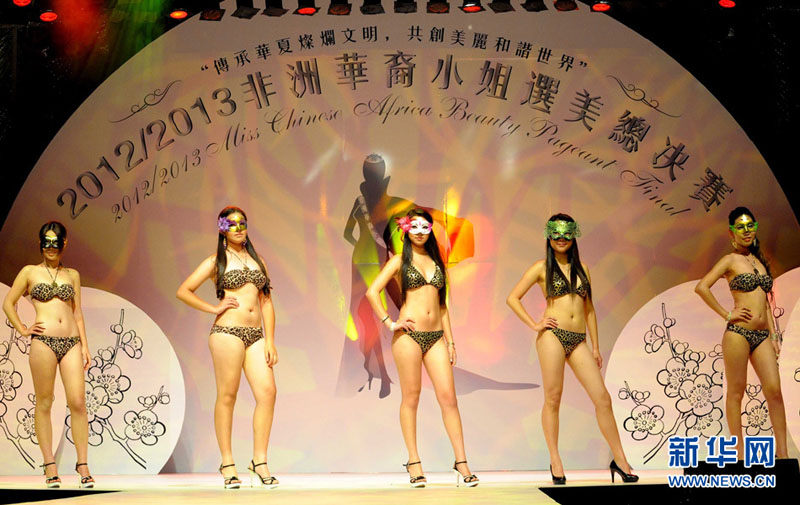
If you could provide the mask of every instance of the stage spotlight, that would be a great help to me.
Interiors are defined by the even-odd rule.
[[[13,0],[13,4],[19,7],[25,7],[29,5],[30,5],[32,0]]]
[[[381,14],[385,13],[385,11],[381,4],[381,0],[364,0],[364,2],[360,9],[361,13],[365,15],[370,15]]]
[[[315,0],[298,0],[298,8],[292,14],[310,16],[315,14],[319,9],[315,5]]]
[[[176,20],[180,20],[184,19],[189,16],[188,15],[188,11],[182,8],[173,8],[169,13],[169,17]]]
[[[719,0],[718,3],[721,7],[726,8],[732,8],[736,6],[736,2],[733,0]]]
[[[427,4],[427,13],[439,14],[448,13],[449,11],[449,3],[445,0],[429,0]]]
[[[282,0],[267,0],[266,7],[262,13],[264,15],[274,17],[278,17],[285,14],[289,11],[283,8],[282,4]]]
[[[530,12],[537,12],[542,11],[547,9],[546,5],[544,4],[544,0],[527,0],[521,5],[524,9]]]
[[[259,12],[259,8],[254,8],[253,4],[253,0],[236,0],[237,8],[232,14],[233,17],[244,19],[251,19]]]
[[[332,0],[329,6],[328,13],[330,15],[349,15],[352,7],[350,3],[347,2],[347,0]]]
[[[417,6],[415,1],[411,0],[395,0],[394,5],[394,13],[413,13],[417,12]]]
[[[463,4],[458,8],[466,13],[473,13],[485,11],[481,4],[480,0],[463,0]]]
[[[574,0],[555,0],[554,5],[555,9],[559,11],[566,11],[577,10],[578,6]]]
[[[496,13],[500,13],[512,11],[515,11],[509,0],[494,0],[488,4],[491,10]]]
[[[594,12],[609,12],[612,7],[610,0],[597,0],[592,4],[591,9]]]
[[[57,13],[52,10],[49,9],[42,12],[39,17],[41,21],[49,23],[55,21],[58,17]]]

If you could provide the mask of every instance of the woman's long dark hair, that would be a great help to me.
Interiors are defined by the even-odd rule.
[[[441,270],[445,278],[444,286],[438,290],[439,303],[442,308],[446,305],[447,291],[447,275],[445,265],[440,253],[437,241],[432,228],[428,238],[424,245],[424,248],[433,261]],[[403,240],[402,262],[401,273],[401,285],[402,303],[404,303],[406,298],[406,292],[408,288],[408,269],[411,265],[413,260],[413,254],[412,243],[408,233],[405,233]],[[421,217],[433,224],[433,219],[430,213],[423,209],[419,208],[409,210],[406,216],[412,220],[417,217]]]
[[[40,229],[39,234],[40,244],[45,241],[46,233],[49,231],[53,231],[58,239],[63,245],[66,240],[67,236],[67,231],[65,226],[61,223],[57,221],[49,221],[44,224]]]
[[[760,243],[756,237],[748,248],[751,254],[753,254],[764,266],[768,275],[772,276],[769,261],[760,249]],[[751,218],[754,222],[757,221],[752,212],[747,207],[738,207],[731,211],[728,217],[729,225],[734,226],[736,219],[744,215],[746,215]]]
[[[547,297],[554,297],[553,283],[554,269],[558,268],[561,275],[567,282],[567,287],[570,293],[576,293],[577,279],[580,279],[581,283],[587,289],[587,297],[591,300],[591,287],[587,276],[580,261],[577,239],[574,236],[572,245],[566,252],[570,267],[570,278],[566,279],[555,259],[555,253],[550,244],[550,238],[546,239],[546,281]],[[571,216],[561,213],[550,216],[549,221],[556,221],[575,222]]]
[[[215,269],[214,270],[214,278],[216,286],[216,294],[219,299],[224,299],[223,276],[227,266],[226,244],[224,233],[219,232]],[[256,262],[264,275],[267,276],[266,269],[259,256],[252,245],[252,241],[249,233],[244,247],[249,254]],[[218,219],[229,216],[234,213],[238,213],[242,215],[246,222],[247,216],[243,210],[234,206],[227,206],[219,214]],[[261,290],[265,295],[269,295],[271,289],[269,277]]]

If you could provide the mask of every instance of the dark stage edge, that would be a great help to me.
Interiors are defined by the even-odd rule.
[[[0,489],[0,504],[11,504],[29,502],[37,502],[50,500],[70,498],[94,494],[114,493],[119,492],[114,490],[73,489],[21,489],[17,488],[11,489]]]
[[[539,489],[550,498],[562,505],[612,504],[617,505],[645,505],[664,504],[681,505],[686,504],[743,503],[761,503],[765,500],[771,500],[789,496],[796,496],[796,481],[790,485],[767,489],[694,489],[670,488],[668,484],[634,484],[603,486],[585,486],[543,487]]]

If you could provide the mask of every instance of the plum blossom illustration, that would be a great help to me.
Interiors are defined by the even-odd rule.
[[[35,430],[35,405],[28,409],[19,409],[17,412],[17,419],[18,423],[17,432],[17,436],[21,439],[27,439],[38,445]]]
[[[643,337],[645,354],[664,354],[666,359],[662,368],[656,372],[655,379],[663,389],[665,396],[672,401],[672,405],[646,404],[651,392],[631,390],[627,380],[618,395],[621,400],[631,400],[634,404],[629,417],[623,422],[623,427],[635,441],[653,443],[652,447],[644,454],[644,463],[648,462],[662,450],[672,435],[685,435],[706,438],[719,435],[723,428],[721,421],[723,413],[718,404],[722,401],[723,359],[721,346],[717,345],[708,353],[694,349],[687,343],[673,338],[672,331],[677,324],[676,319],[668,317],[666,304],[662,303],[662,320],[660,324],[652,324]]]
[[[15,369],[15,363],[12,361],[7,359],[0,362],[0,394],[3,402],[8,402],[14,400],[16,397],[17,389],[19,389],[23,381],[22,375]]]
[[[690,413],[698,417],[706,415],[714,408],[714,404],[718,402],[722,397],[722,387],[712,382],[711,377],[706,374],[701,374],[691,379],[684,380],[680,387],[680,398],[676,404],[676,408],[682,413]]]
[[[111,363],[104,367],[95,359],[93,359],[93,366],[89,368],[88,374],[92,382],[100,386],[105,390],[109,397],[109,402],[115,404],[121,402],[126,391],[131,387],[131,383],[130,378],[122,374],[122,371],[118,365]]]
[[[691,414],[686,418],[687,436],[693,436],[709,438],[718,435],[723,429],[721,421],[723,413],[720,407],[713,407],[709,413],[701,416]]]
[[[760,385],[748,385],[746,389],[746,393],[749,399],[745,406],[744,411],[741,415],[741,424],[747,436],[757,436],[765,434],[772,434],[773,430],[769,416],[769,410],[766,401],[759,398],[758,396],[762,389]]]
[[[800,382],[800,368],[797,368],[795,371],[794,375],[794,379],[796,382]],[[798,411],[799,416],[800,415],[800,411]]]
[[[13,326],[7,319],[5,324],[9,329],[9,335],[7,339],[0,342],[0,431],[7,441],[11,443],[22,458],[31,468],[35,468],[35,460],[26,449],[25,444],[38,445],[33,426],[33,408],[17,410],[16,419],[6,419],[15,417],[9,410],[9,404],[17,398],[18,390],[24,385],[24,379],[22,375],[17,369],[17,363],[26,362],[30,347],[29,339],[17,333]],[[35,405],[35,398],[32,394],[27,396],[32,405]]]
[[[139,404],[144,408],[139,411],[128,410],[121,415],[115,415],[115,407],[121,404],[134,385],[130,377],[125,374],[125,365],[131,364],[128,360],[140,360],[143,356],[143,340],[134,330],[124,328],[124,309],[121,309],[119,322],[111,325],[110,330],[115,337],[115,345],[98,350],[87,373],[86,386],[86,404],[89,421],[89,444],[95,446],[102,445],[107,437],[121,448],[135,463],[143,468],[147,468],[147,461],[136,451],[141,451],[136,445],[153,446],[167,431],[167,427],[160,421],[154,409],[159,405],[168,404],[170,399],[163,386],[157,395],[141,396],[137,398]],[[71,415],[65,419],[67,439],[72,443]],[[125,427],[119,427],[119,417]]]
[[[680,396],[680,388],[684,381],[695,379],[699,366],[698,362],[693,360],[687,361],[680,358],[670,358],[667,362],[665,368],[659,371],[657,375],[657,381],[664,386],[664,390],[667,397],[673,398]]]
[[[630,417],[626,418],[623,424],[624,429],[629,432],[634,440],[643,440],[651,435],[657,436],[664,430],[664,424],[662,420],[664,415],[664,408],[658,405],[652,406],[645,405],[644,402],[650,396],[648,392],[630,391],[626,382],[626,386],[621,392],[625,399],[632,399],[636,405],[632,411]]]
[[[149,446],[155,445],[160,437],[166,433],[166,426],[158,420],[157,414],[152,409],[158,404],[168,404],[170,400],[168,394],[164,392],[162,386],[158,394],[147,397],[139,397],[138,402],[145,408],[138,412],[130,411],[126,412],[124,419],[127,425],[125,429],[125,433],[128,438],[132,440],[141,440],[142,443]]]

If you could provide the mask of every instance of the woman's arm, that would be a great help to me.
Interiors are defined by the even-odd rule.
[[[215,260],[215,256],[210,256],[201,263],[196,269],[179,287],[176,294],[177,298],[191,307],[206,312],[214,314],[220,314],[229,308],[234,308],[238,307],[238,302],[234,296],[227,296],[216,306],[210,304],[204,301],[194,293],[204,281],[211,278],[214,270]]]
[[[714,284],[718,280],[726,274],[730,268],[732,260],[731,255],[726,255],[717,262],[712,268],[698,283],[695,288],[695,291],[708,306],[721,317],[729,322],[738,321],[749,321],[753,315],[747,307],[739,308],[733,308],[730,312],[725,310],[712,294],[710,289]]]
[[[18,274],[4,300],[3,305],[3,309],[8,320],[19,334],[27,337],[33,333],[41,335],[44,330],[42,323],[36,322],[29,328],[22,323],[16,310],[15,306],[27,289],[29,275],[33,267],[27,264]]]
[[[599,368],[602,368],[603,360],[599,348],[599,337],[596,313],[594,308],[592,299],[588,295],[584,301],[584,314],[588,333],[591,341],[592,349],[592,353],[596,361]],[[588,267],[582,263],[583,268],[585,272],[590,285],[591,285],[591,277]]]
[[[773,315],[772,306],[770,302],[769,294],[765,293],[766,301],[766,309],[768,312],[767,316],[769,332],[773,348],[777,356],[779,356],[781,351],[782,343],[782,335],[777,333],[774,319]]]
[[[81,352],[84,365],[84,370],[88,370],[91,361],[91,357],[88,345],[81,303],[81,289],[80,276],[77,270],[73,269],[67,269],[70,275],[75,289],[75,295],[73,301],[73,313],[78,330],[81,343]]]
[[[265,334],[265,355],[268,366],[271,367],[278,363],[278,356],[274,341],[275,317],[273,302],[271,294],[265,294],[259,290],[259,298]],[[266,273],[268,279],[269,275],[265,260],[260,256],[261,261],[264,266]]]
[[[384,325],[392,331],[397,329],[414,330],[414,322],[407,318],[396,322],[392,322],[387,311],[381,302],[380,293],[400,270],[402,259],[401,255],[396,255],[389,259],[379,274],[367,290],[366,296],[374,312]]]
[[[540,260],[533,264],[525,273],[521,279],[513,289],[506,299],[507,304],[522,322],[535,331],[539,332],[545,329],[554,328],[558,325],[555,318],[549,317],[544,319],[540,322],[536,322],[527,312],[521,302],[521,300],[532,286],[538,283],[544,273],[544,261]]]

